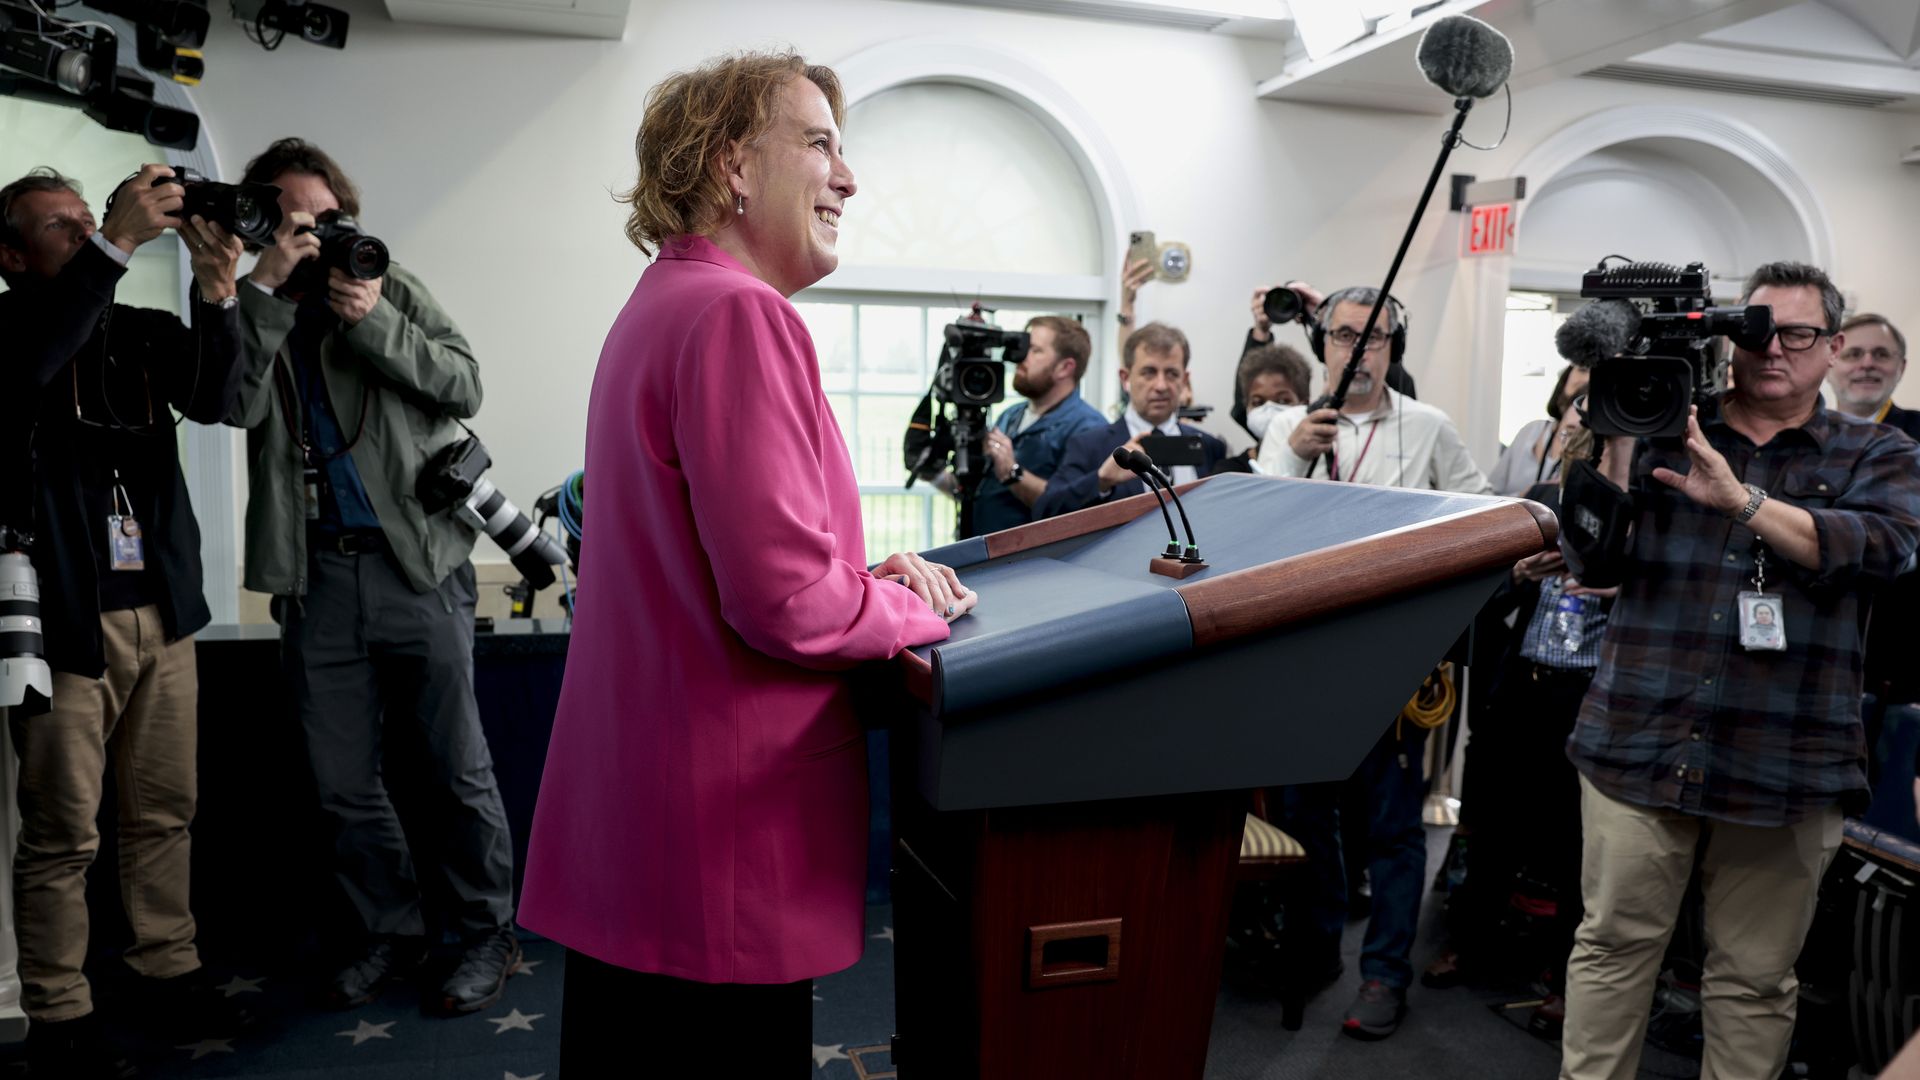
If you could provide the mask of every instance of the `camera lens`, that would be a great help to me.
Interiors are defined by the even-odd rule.
[[[347,248],[343,268],[350,276],[363,280],[368,280],[382,276],[388,267],[389,258],[385,244],[372,237],[361,236],[353,240]]]
[[[1588,426],[1599,436],[1628,435],[1639,437],[1664,437],[1684,433],[1692,392],[1692,369],[1688,362],[1677,357],[1614,357],[1595,365],[1589,388]]]
[[[994,397],[997,381],[995,371],[987,365],[968,365],[960,371],[960,392],[963,399],[970,401],[987,401]]]
[[[1290,322],[1300,317],[1304,310],[1304,303],[1297,292],[1289,288],[1279,287],[1268,290],[1263,298],[1262,304],[1264,312],[1271,321],[1276,324]]]

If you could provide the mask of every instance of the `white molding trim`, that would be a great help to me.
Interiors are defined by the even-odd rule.
[[[1722,150],[1750,166],[1781,193],[1798,218],[1814,263],[1833,272],[1832,229],[1821,201],[1786,154],[1757,128],[1722,114],[1699,108],[1637,105],[1604,110],[1572,122],[1530,149],[1512,169],[1512,174],[1527,177],[1530,190],[1540,192],[1557,174],[1591,153],[1618,145],[1651,138],[1672,138],[1696,142]],[[1517,224],[1523,226],[1528,203],[1523,199]]]
[[[931,267],[854,266],[840,269],[795,297],[800,299],[822,292],[837,292],[928,296],[950,301],[958,296],[961,306],[974,299],[1041,298],[1098,304],[1106,301],[1109,279],[1100,275],[1075,275],[980,271]]]
[[[1134,196],[1119,158],[1094,119],[1071,91],[1042,73],[1035,58],[1022,56],[993,45],[927,34],[873,45],[834,64],[848,107],[891,88],[921,82],[953,82],[994,93],[1025,109],[1056,137],[1079,168],[1095,198],[1095,208],[1104,243],[1101,275],[1086,280],[1100,282],[1100,292],[1089,299],[1117,305],[1119,293],[1118,267],[1120,254],[1127,249],[1129,224],[1137,220]],[[850,289],[860,267],[836,272],[829,288]],[[1086,391],[1093,396],[1113,389],[1101,384],[1110,376],[1091,374]],[[1050,291],[1042,294],[1065,299],[1081,298],[1079,293],[1061,295]],[[958,276],[971,279],[982,275],[970,273]]]

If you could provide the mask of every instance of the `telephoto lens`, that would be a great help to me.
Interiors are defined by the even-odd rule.
[[[44,657],[44,642],[37,577],[28,555],[19,551],[0,552],[0,707],[19,707],[30,713],[44,712],[52,698],[52,676]]]
[[[1263,310],[1272,323],[1279,324],[1295,321],[1303,316],[1305,305],[1299,294],[1291,288],[1277,287],[1268,290],[1262,300]]]
[[[492,461],[477,437],[471,436],[444,448],[431,459],[416,482],[416,495],[429,514],[450,509],[458,517],[491,537],[509,556],[511,562],[537,591],[555,582],[553,567],[565,564],[567,555],[553,537],[533,524],[485,475]]]

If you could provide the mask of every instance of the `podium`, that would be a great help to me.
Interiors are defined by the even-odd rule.
[[[1150,571],[1151,558],[1166,549],[1166,524],[1149,494],[929,551],[981,595],[977,613],[955,623],[951,640],[901,654],[900,687],[885,703],[893,729],[896,1018],[893,1060],[902,1080],[1035,1080],[1076,1077],[1199,1080],[1203,1072],[1249,789],[1347,778],[1517,560],[1552,545],[1558,523],[1533,502],[1243,475],[1217,475],[1179,488],[1208,568],[1182,579]]]

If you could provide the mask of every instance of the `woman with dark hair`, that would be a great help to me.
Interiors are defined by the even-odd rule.
[[[1569,403],[1584,393],[1589,377],[1589,368],[1570,364],[1562,369],[1547,406],[1548,418],[1531,421],[1517,432],[1513,440],[1503,451],[1489,477],[1496,495],[1519,496],[1536,484],[1554,482],[1559,475]]]
[[[790,54],[739,54],[669,78],[650,93],[636,144],[639,168],[627,233],[638,248],[659,248],[606,339],[589,402],[585,464],[594,493],[567,669],[534,822],[521,909],[523,925],[568,946],[560,1074],[580,1079],[641,1053],[649,1076],[722,1072],[758,1078],[810,1075],[811,979],[852,965],[862,952],[867,799],[864,743],[843,671],[948,636],[947,624],[977,602],[950,569],[899,553],[868,573],[858,491],[844,439],[825,398],[810,333],[787,298],[833,271],[839,219],[857,185],[840,152],[841,91],[833,72]]]

